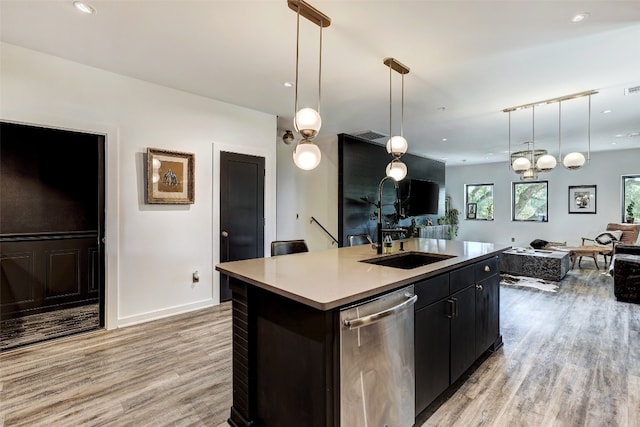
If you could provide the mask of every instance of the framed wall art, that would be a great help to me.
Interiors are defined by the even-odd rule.
[[[597,185],[583,185],[581,186],[568,186],[568,214],[596,214],[596,195]]]
[[[147,153],[146,202],[150,204],[194,204],[194,166],[195,158],[194,154],[153,148],[147,148]]]
[[[467,203],[467,219],[476,219],[477,213],[477,203]]]

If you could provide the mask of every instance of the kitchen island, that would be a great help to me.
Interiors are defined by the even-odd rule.
[[[499,297],[498,256],[510,246],[489,243],[453,241],[418,238],[395,242],[391,257],[399,255],[401,242],[405,253],[426,253],[443,256],[430,264],[407,269],[378,265],[362,261],[388,257],[378,254],[368,245],[225,263],[216,266],[217,270],[230,276],[233,301],[233,402],[229,424],[236,426],[265,425],[339,426],[341,422],[340,369],[340,310],[344,308],[411,285],[417,296],[415,311],[415,416],[460,377],[486,350],[498,348],[502,343],[499,331]]]

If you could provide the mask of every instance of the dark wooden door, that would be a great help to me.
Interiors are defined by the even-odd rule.
[[[220,262],[258,258],[264,256],[264,191],[265,159],[261,157],[221,151],[220,167]],[[231,299],[228,275],[220,274],[220,301],[226,301]]]
[[[0,319],[7,319],[84,305],[100,303],[101,310],[104,314],[104,258],[102,238],[104,234],[104,136],[26,125],[1,122],[0,130]],[[100,315],[102,326],[105,316]]]

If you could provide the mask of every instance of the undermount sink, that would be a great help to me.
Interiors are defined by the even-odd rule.
[[[363,260],[361,262],[396,268],[407,269],[411,269],[430,264],[452,258],[455,256],[442,254],[417,252],[405,252],[398,254]]]

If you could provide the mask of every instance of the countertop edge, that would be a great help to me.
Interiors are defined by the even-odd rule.
[[[314,300],[299,294],[290,292],[285,289],[269,284],[248,276],[227,269],[220,265],[216,265],[215,270],[228,275],[249,284],[274,293],[292,300],[322,311],[326,311],[345,306],[356,304],[363,300],[413,284],[419,281],[423,280],[496,256],[511,248],[510,246],[495,249],[474,257],[463,259],[458,262],[425,272],[418,273],[414,276],[400,280],[391,282],[340,298],[325,302]]]

